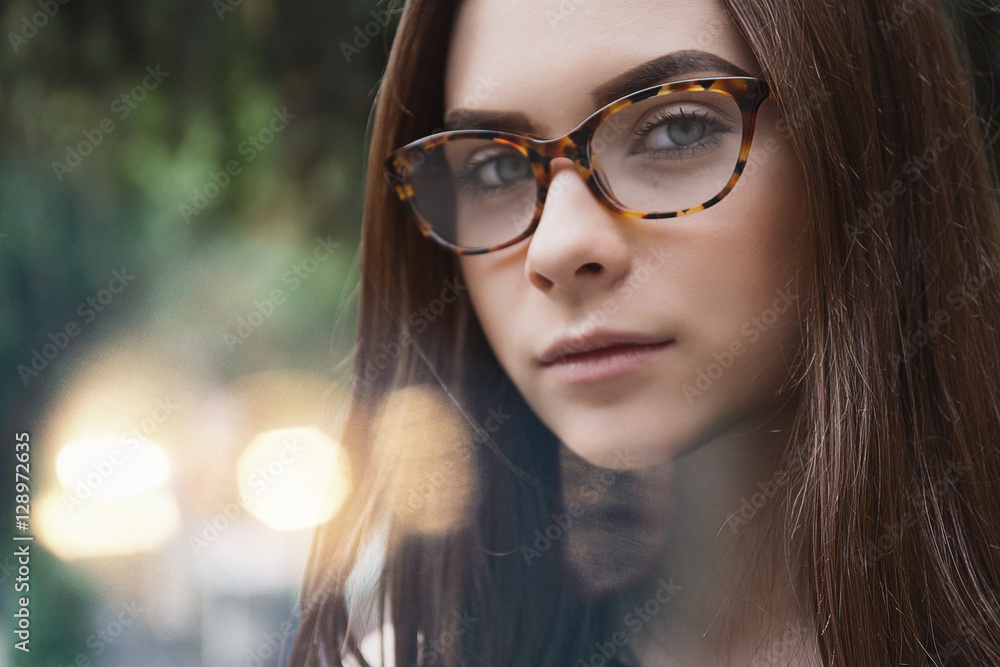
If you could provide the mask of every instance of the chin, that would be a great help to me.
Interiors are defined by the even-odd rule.
[[[664,464],[697,446],[702,439],[689,434],[693,429],[678,428],[664,429],[663,420],[657,424],[656,430],[647,430],[627,427],[625,420],[618,419],[616,424],[608,428],[600,428],[579,421],[571,428],[553,429],[559,439],[568,450],[591,465],[614,470],[638,470]]]
[[[719,396],[716,401],[693,405],[661,400],[645,400],[623,405],[608,406],[604,409],[592,406],[584,408],[564,408],[543,416],[543,420],[567,449],[591,465],[617,470],[637,470],[667,463],[698,449],[741,421],[751,409],[728,397]]]

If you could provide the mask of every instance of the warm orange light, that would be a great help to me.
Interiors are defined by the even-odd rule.
[[[469,430],[455,408],[445,396],[428,388],[411,387],[393,393],[386,398],[376,424],[375,465],[389,472],[390,480],[386,485],[386,493],[392,505],[396,522],[402,531],[425,534],[440,534],[456,529],[467,520],[475,494],[476,482],[472,445]]]

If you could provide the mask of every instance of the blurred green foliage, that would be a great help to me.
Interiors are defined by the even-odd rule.
[[[280,333],[303,343],[306,332],[328,334],[358,237],[367,121],[390,36],[383,26],[384,2],[139,2],[52,2],[11,2],[0,14],[5,53],[0,62],[0,360],[16,381],[4,383],[3,405],[36,406],[62,356],[26,385],[15,370],[77,315],[78,305],[105,287],[114,269],[125,265],[138,277],[107,311],[115,315],[81,323],[83,330],[73,345],[95,338],[89,329],[107,327],[143,309],[171,306],[183,320],[213,286],[186,285],[192,292],[150,304],[150,292],[172,291],[192,266],[228,267],[243,279],[260,278],[262,257],[285,256],[290,266],[319,235],[341,242],[340,267],[323,275],[340,277],[311,290],[308,317],[284,318]],[[294,365],[312,367],[329,346],[324,344],[312,350],[296,344]],[[357,27],[378,33],[346,59],[341,44],[358,41]],[[266,131],[276,110],[286,116],[287,127],[272,135]],[[218,271],[215,287],[224,291],[226,271]],[[226,164],[237,165],[238,174],[227,175]]]
[[[24,0],[0,6],[0,323],[0,436],[6,471],[14,469],[7,440],[18,431],[33,432],[36,462],[49,446],[36,436],[54,397],[79,360],[114,335],[161,341],[149,356],[164,354],[168,364],[181,359],[220,383],[264,369],[310,369],[334,378],[344,375],[336,362],[348,356],[353,341],[353,303],[368,120],[391,35],[384,1],[165,0],[85,2],[81,0]],[[29,664],[70,664],[85,646],[90,615],[87,586],[73,581],[71,572],[36,544],[33,565],[33,657]],[[227,336],[277,289],[287,298],[262,325],[235,346]],[[107,305],[100,301],[116,271],[135,276]],[[10,479],[0,482],[3,534],[13,513]],[[36,374],[23,373],[48,344],[61,348]],[[319,237],[336,250],[320,259],[316,252]],[[12,593],[9,581],[2,583],[5,620]],[[52,473],[35,467],[35,479]]]

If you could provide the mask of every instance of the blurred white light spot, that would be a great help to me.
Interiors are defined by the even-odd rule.
[[[58,454],[56,462],[57,477],[63,489],[78,500],[112,501],[130,498],[138,494],[156,490],[166,483],[170,475],[170,461],[163,447],[155,443],[139,439],[133,436],[127,437],[107,435],[75,439],[63,447]]]
[[[179,510],[173,495],[163,490],[138,494],[125,500],[105,500],[89,499],[81,501],[64,492],[51,493],[43,497],[38,504],[39,537],[58,557],[67,560],[72,559],[122,555],[155,550],[164,544],[178,529],[180,520]]]
[[[279,530],[294,530],[314,526],[326,521],[340,508],[348,494],[350,486],[350,472],[347,454],[339,444],[317,429],[304,427],[274,430],[257,436],[240,456],[237,465],[237,475],[241,494],[240,499],[248,511],[270,527]]]

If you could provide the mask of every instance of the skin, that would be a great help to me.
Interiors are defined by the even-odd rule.
[[[573,452],[592,463],[612,467],[632,467],[669,460],[725,432],[741,429],[773,409],[775,393],[787,379],[798,336],[798,279],[803,269],[805,216],[801,168],[795,155],[778,129],[774,100],[766,100],[761,110],[748,172],[723,201],[694,215],[668,220],[636,220],[623,217],[598,202],[568,159],[554,160],[552,186],[538,229],[529,240],[491,254],[462,257],[461,266],[478,319],[501,365],[538,415]],[[543,137],[562,136],[595,110],[589,90],[633,67],[665,53],[696,48],[728,60],[753,75],[759,71],[752,53],[715,1],[614,2],[590,0],[562,18],[558,3],[470,0],[460,11],[446,73],[446,109],[455,112],[475,98],[478,109],[525,112]],[[543,349],[561,335],[574,335],[604,321],[603,327],[641,333],[675,341],[642,369],[601,382],[567,385],[537,361]],[[698,386],[699,373],[717,373],[713,366],[736,346],[731,365],[703,391]],[[483,76],[496,90],[483,96]],[[687,78],[714,72],[692,72]]]
[[[530,239],[491,254],[461,257],[460,264],[477,317],[498,360],[531,407],[564,444],[573,466],[567,474],[584,478],[583,465],[621,470],[609,479],[628,480],[627,493],[609,485],[579,499],[586,511],[570,536],[570,554],[585,589],[602,594],[624,588],[650,572],[683,583],[684,589],[631,641],[644,665],[747,664],[754,646],[767,646],[802,617],[794,601],[773,591],[786,588],[784,580],[760,582],[757,592],[770,603],[748,611],[733,603],[730,584],[750,559],[762,555],[731,535],[725,523],[776,469],[797,404],[790,372],[798,352],[810,255],[802,167],[780,128],[775,102],[767,99],[761,108],[748,168],[732,192],[717,205],[689,216],[665,220],[632,220],[610,210],[595,198],[569,159],[553,161],[551,188],[538,229]],[[590,90],[638,65],[673,51],[696,49],[726,60],[753,76],[760,72],[753,54],[718,2],[711,0],[612,1],[466,0],[459,9],[445,76],[445,116],[471,109],[525,113],[539,137],[561,137],[597,109]],[[544,349],[560,336],[579,334],[588,323],[673,341],[631,372],[595,382],[566,383],[538,360]],[[635,525],[608,529],[602,506],[630,497]],[[750,620],[746,627],[775,627],[735,638],[728,628]],[[648,599],[655,586],[625,596],[624,609]],[[672,78],[676,80],[732,73],[695,70]],[[601,557],[617,550],[634,554],[632,563]],[[781,551],[769,545],[762,554],[779,564]],[[683,508],[671,518],[669,507]]]

